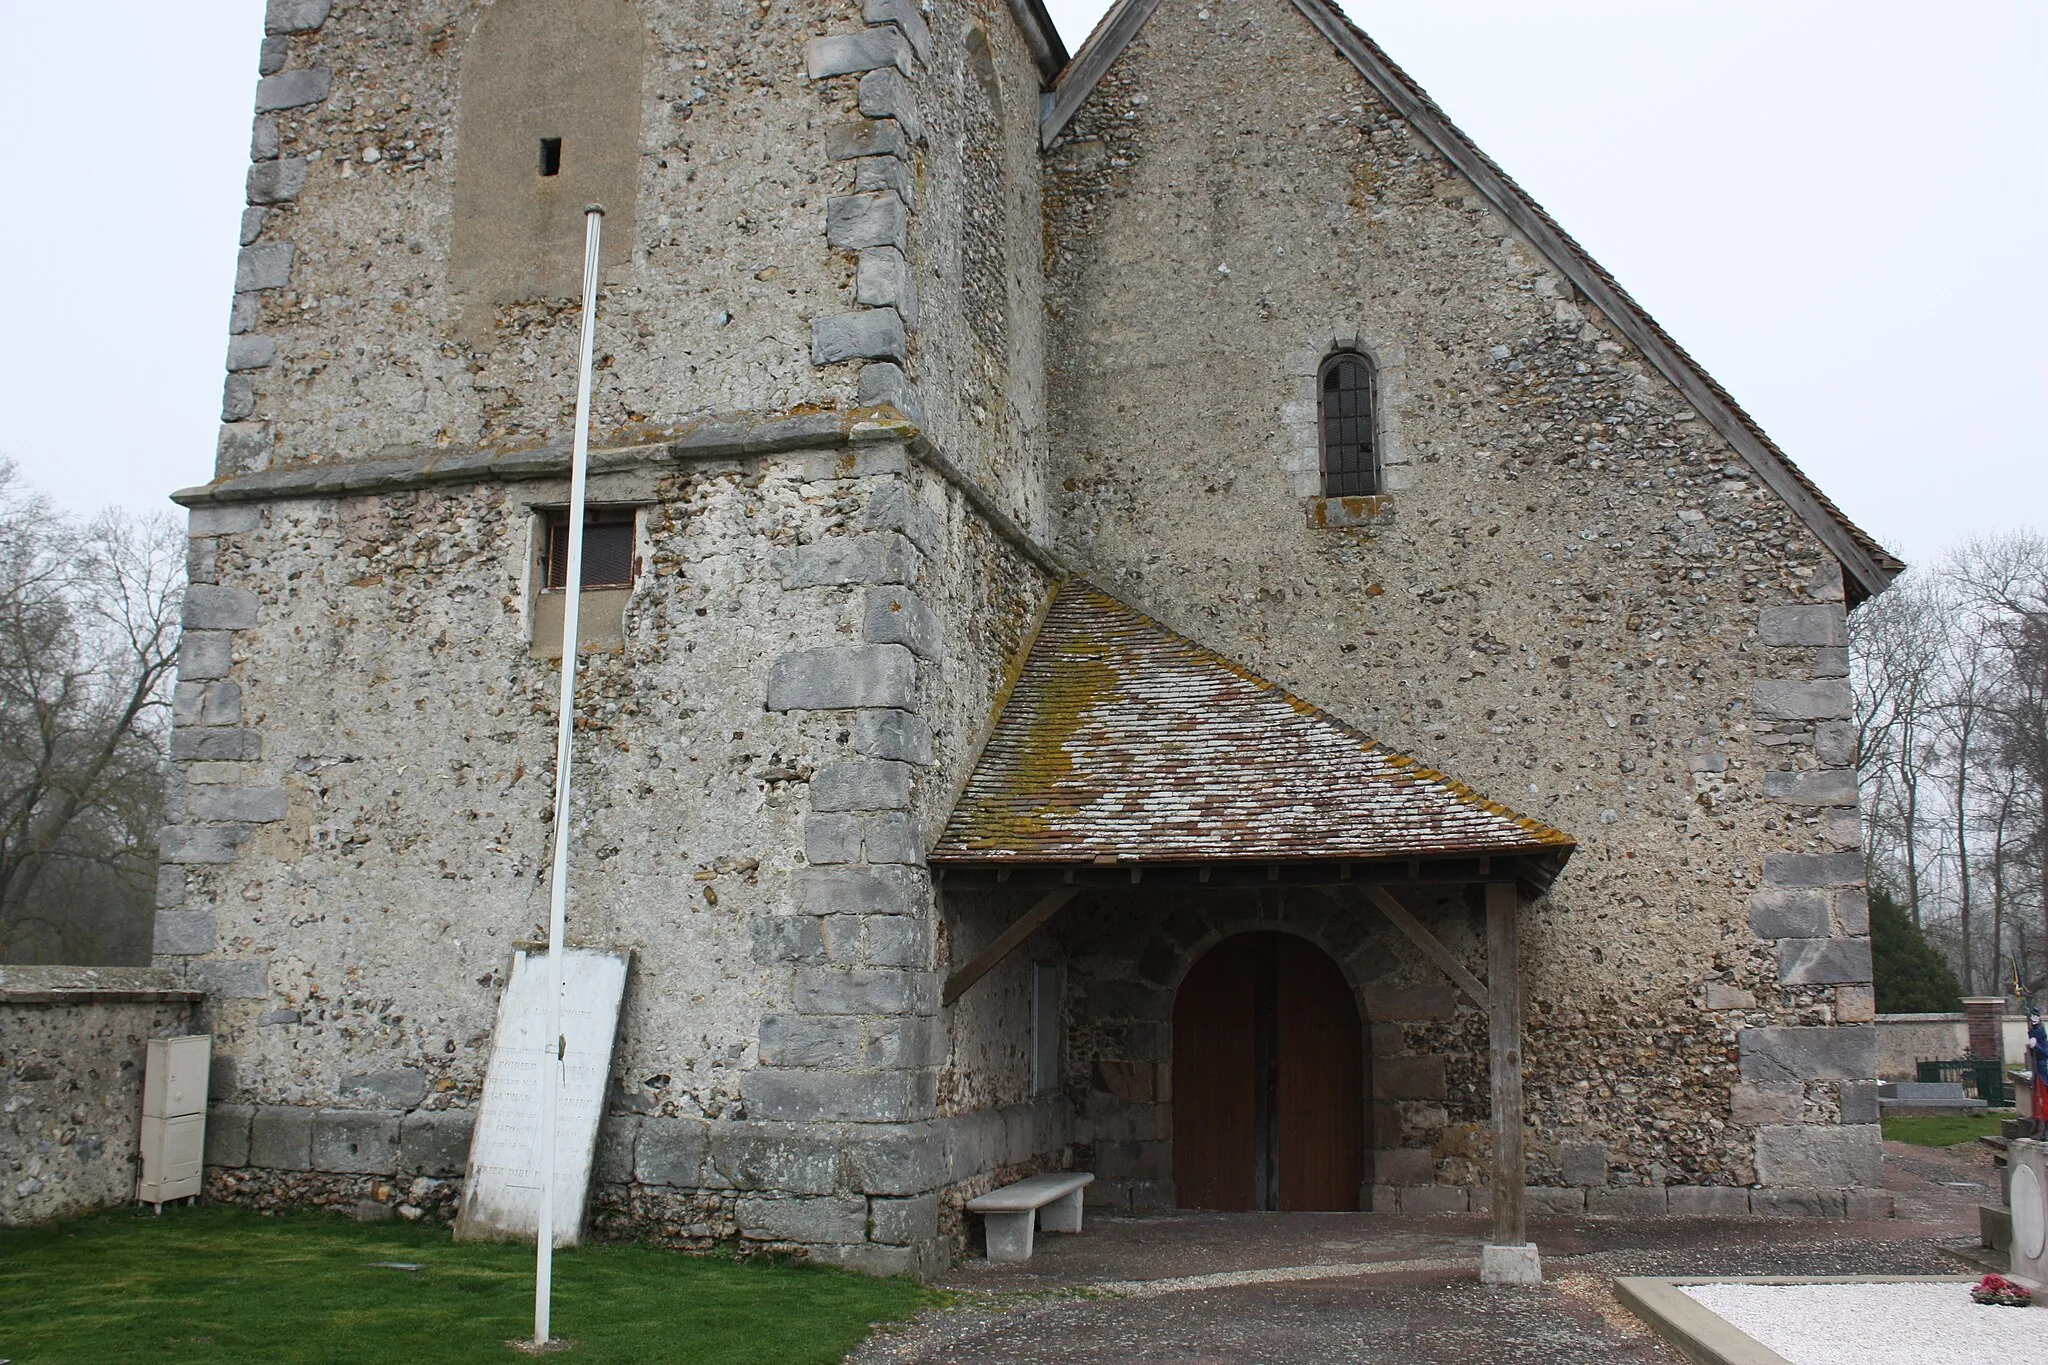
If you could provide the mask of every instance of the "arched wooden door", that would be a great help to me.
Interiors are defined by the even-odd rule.
[[[1180,1206],[1227,1210],[1357,1210],[1364,1171],[1364,1060],[1357,1009],[1349,985],[1333,960],[1305,940],[1283,933],[1259,932],[1233,936],[1216,945],[1191,969],[1175,997],[1173,1024],[1173,1167]]]

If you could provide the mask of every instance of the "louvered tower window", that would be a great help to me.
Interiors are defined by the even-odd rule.
[[[1378,465],[1374,419],[1373,371],[1367,358],[1356,353],[1340,352],[1325,360],[1319,377],[1319,402],[1324,496],[1333,497],[1368,495],[1379,493]]]

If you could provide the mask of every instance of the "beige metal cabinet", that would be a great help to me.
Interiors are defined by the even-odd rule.
[[[147,1052],[141,1137],[141,1171],[137,1199],[160,1207],[167,1200],[196,1197],[200,1193],[204,1146],[204,1133],[211,1037],[203,1035],[149,1040]]]

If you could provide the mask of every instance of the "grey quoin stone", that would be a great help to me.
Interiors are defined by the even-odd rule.
[[[1728,1217],[1743,1216],[1749,1213],[1749,1192],[1744,1188],[1729,1186],[1670,1186],[1666,1190],[1668,1210],[1671,1215],[1683,1217]]]
[[[798,911],[805,916],[840,914],[915,914],[924,904],[924,884],[914,868],[898,866],[807,869],[797,874],[795,899]]]
[[[908,212],[903,202],[896,194],[878,192],[829,197],[827,201],[827,246],[845,249],[888,246],[901,250],[906,244]]]
[[[767,709],[781,711],[880,707],[909,710],[915,703],[915,660],[909,649],[895,645],[819,647],[784,655],[772,664],[767,697]]]
[[[872,1200],[870,1222],[873,1240],[880,1243],[907,1246],[936,1237],[938,1216],[938,1199],[936,1194],[922,1194],[913,1197],[900,1199],[890,1198]]]
[[[734,1216],[744,1239],[814,1244],[857,1243],[866,1240],[867,1200],[856,1195],[784,1198],[745,1197],[739,1200]]]
[[[1835,767],[1854,767],[1858,756],[1858,730],[1853,721],[1836,721],[1816,725],[1814,729],[1814,752],[1818,762]]]
[[[310,1109],[292,1106],[258,1106],[254,1112],[250,1132],[248,1164],[254,1167],[280,1170],[301,1171],[309,1169],[313,1113]]]
[[[1858,803],[1858,787],[1855,772],[1846,770],[1806,772],[1769,772],[1765,774],[1765,793],[1772,799],[1790,804],[1819,807],[1854,806]]]
[[[255,406],[254,380],[246,374],[231,373],[224,382],[221,412],[221,421],[229,423],[241,421],[253,415]]]
[[[871,118],[894,118],[902,128],[905,136],[914,144],[924,142],[924,132],[921,117],[916,106],[914,88],[901,72],[891,69],[877,69],[861,77],[859,89],[859,107],[861,113]]]
[[[920,1096],[913,1072],[858,1073],[757,1068],[744,1076],[740,1090],[750,1113],[765,1119],[806,1123],[821,1121],[875,1122],[903,1122],[918,1116],[919,1110],[929,1110],[929,1103]]]
[[[1846,611],[1838,604],[1767,607],[1758,614],[1758,635],[1765,644],[1775,646],[1838,647],[1847,645]]]
[[[908,341],[901,319],[894,309],[866,309],[857,312],[824,316],[813,319],[812,359],[814,364],[823,365],[853,360],[892,360],[900,362],[906,358]]]
[[[1752,704],[1758,716],[1769,719],[1814,720],[1837,720],[1853,713],[1853,693],[1847,681],[1828,679],[1815,681],[1768,680],[1755,683],[1752,689]]]
[[[296,200],[306,185],[309,163],[305,157],[291,157],[253,163],[247,173],[245,189],[248,203],[252,205],[272,205]]]
[[[866,710],[856,717],[853,729],[853,743],[856,752],[866,756],[925,765],[932,763],[933,743],[929,727],[920,717],[902,710]]]
[[[856,276],[856,300],[869,307],[895,307],[907,327],[915,328],[917,320],[916,296],[913,277],[901,251],[894,247],[875,247],[861,251]],[[891,159],[876,159],[881,164],[898,168],[902,164]]]
[[[1749,922],[1758,936],[1766,939],[1823,937],[1829,933],[1829,909],[1834,892],[1823,889],[1801,888],[1772,888],[1757,892],[1749,900]]]
[[[192,509],[189,515],[188,535],[194,537],[236,534],[259,528],[262,518],[261,508],[254,505],[203,506]]]
[[[825,586],[908,583],[915,578],[917,558],[910,541],[892,532],[829,537],[797,548],[784,577],[784,586],[791,589]]]
[[[201,826],[175,826],[165,829],[160,839],[160,857],[164,862],[182,864],[218,864],[232,862],[240,844],[249,837],[250,831],[243,825],[205,825]]]
[[[1833,900],[1836,932],[1848,936],[1867,935],[1870,931],[1870,924],[1867,892],[1859,887],[1835,892]]]
[[[926,921],[920,916],[871,916],[866,922],[868,959],[875,966],[923,969],[929,965],[931,956],[931,935]]]
[[[257,240],[268,215],[268,210],[254,206],[245,208],[242,216],[238,244],[242,246],[250,245]]]
[[[256,108],[259,113],[303,107],[321,102],[328,97],[332,85],[331,72],[328,68],[305,68],[259,79],[256,97]]]
[[[1873,1125],[1881,1122],[1877,1080],[1845,1081],[1839,1085],[1839,1101],[1842,1125]]]
[[[724,1183],[716,1179],[707,1180],[707,1160],[710,1138],[708,1125],[701,1120],[683,1117],[648,1116],[644,1118],[634,1148],[634,1176],[637,1181],[646,1184],[691,1188]]]
[[[1813,984],[1861,983],[1872,981],[1872,952],[1869,940],[1861,938],[1787,938],[1777,943],[1780,981],[1788,985]]]
[[[1776,853],[1766,855],[1763,868],[1765,885],[1777,887],[1829,887],[1862,885],[1864,881],[1864,864],[1861,852],[1851,851],[1827,854]]]
[[[892,120],[859,119],[832,125],[826,129],[826,152],[829,159],[842,160],[879,156],[905,157],[908,149],[900,127]]]
[[[266,368],[275,362],[278,350],[275,338],[256,335],[235,335],[230,338],[225,366],[231,373]]]
[[[206,1112],[204,1165],[214,1168],[240,1168],[249,1165],[251,1129],[255,1108],[248,1105],[214,1104]]]
[[[264,37],[259,50],[259,74],[266,76],[275,74],[282,70],[286,64],[289,52],[289,40],[280,34]]]
[[[262,115],[253,120],[251,140],[251,161],[261,161],[275,158],[281,154],[281,140],[277,121],[274,115]]]
[[[922,865],[926,859],[921,830],[915,818],[905,809],[870,815],[864,818],[863,847],[869,863]]]
[[[894,28],[872,28],[858,32],[814,38],[804,44],[804,54],[807,74],[814,80],[840,75],[862,73],[884,67],[897,67],[905,76],[911,73],[912,50],[904,35]]]
[[[928,59],[931,39],[928,24],[918,10],[914,0],[863,0],[862,13],[864,21],[870,24],[894,24],[900,29],[920,59]]]
[[[1873,1026],[1779,1026],[1748,1028],[1738,1031],[1739,1069],[1744,1080],[1763,1082],[1788,1082],[1814,1079],[1861,1080],[1875,1076],[1877,1036]]]
[[[289,243],[266,243],[242,248],[238,255],[235,288],[238,293],[261,290],[282,288],[289,284],[295,248]]]
[[[877,588],[868,593],[863,624],[863,636],[871,644],[902,644],[926,660],[938,660],[942,648],[943,630],[937,617],[916,594],[900,587]]]
[[[926,1012],[932,1007],[934,993],[929,972],[894,969],[845,969],[808,967],[797,969],[795,997],[798,1010],[812,1014],[890,1014]]]
[[[260,292],[237,293],[232,300],[229,330],[232,336],[253,332],[261,322],[262,302]]]
[[[912,421],[921,425],[925,419],[921,397],[915,385],[909,382],[901,366],[892,362],[877,362],[863,366],[858,381],[856,400],[863,406],[891,405]]]
[[[856,163],[854,193],[889,191],[897,193],[914,212],[915,206],[915,174],[905,161],[893,156],[878,156],[859,159]]]
[[[764,964],[817,963],[825,959],[823,929],[817,918],[807,915],[757,917],[751,925],[753,960]]]
[[[216,924],[211,911],[159,910],[155,913],[154,952],[165,955],[197,955],[212,951],[217,941]]]
[[[188,813],[195,820],[218,820],[262,823],[285,819],[288,807],[288,798],[284,788],[262,787],[235,787],[208,784],[192,786],[188,799]]]
[[[209,729],[196,731],[173,731],[171,739],[171,758],[180,761],[251,761],[261,757],[261,737],[257,731],[246,729]]]
[[[774,1067],[852,1069],[859,1065],[861,1050],[861,1020],[851,1016],[810,1017],[806,1016],[771,1015],[762,1017],[759,1036],[759,1049],[761,1064]]]
[[[848,760],[825,765],[816,771],[810,785],[811,808],[820,811],[907,809],[911,800],[911,768],[906,764],[877,760]]]
[[[1798,1188],[1823,1188],[1853,1186],[1877,1187],[1882,1185],[1882,1141],[1879,1128],[1873,1124],[1833,1126],[1807,1125],[1761,1127],[1756,1132],[1756,1167],[1759,1184]]]
[[[255,624],[259,607],[257,594],[246,589],[213,585],[199,585],[188,588],[183,605],[183,623],[186,630],[230,630],[246,628]]]
[[[860,816],[846,813],[819,813],[808,816],[804,828],[804,854],[806,863],[814,866],[855,863],[860,861],[862,832]]]
[[[331,11],[333,0],[269,0],[266,8],[265,32],[271,34],[315,31],[323,25]]]
[[[475,1119],[474,1112],[467,1110],[421,1111],[406,1114],[400,1121],[398,1167],[402,1172],[433,1177],[460,1176],[465,1170]]]
[[[799,1194],[831,1193],[839,1188],[840,1142],[835,1134],[772,1121],[712,1125],[710,1131],[709,1166],[704,1184],[747,1190],[765,1190]]]
[[[399,1146],[399,1113],[365,1110],[321,1110],[314,1114],[311,1138],[311,1169],[335,1173],[387,1175],[396,1170]]]

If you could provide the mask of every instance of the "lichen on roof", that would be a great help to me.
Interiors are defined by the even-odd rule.
[[[1007,694],[983,752],[931,856],[932,863],[1377,859],[1459,854],[1557,853],[1574,846],[1568,835],[1499,804],[1396,751],[1242,665],[1181,636],[1091,584],[1076,581],[1059,590]]]

